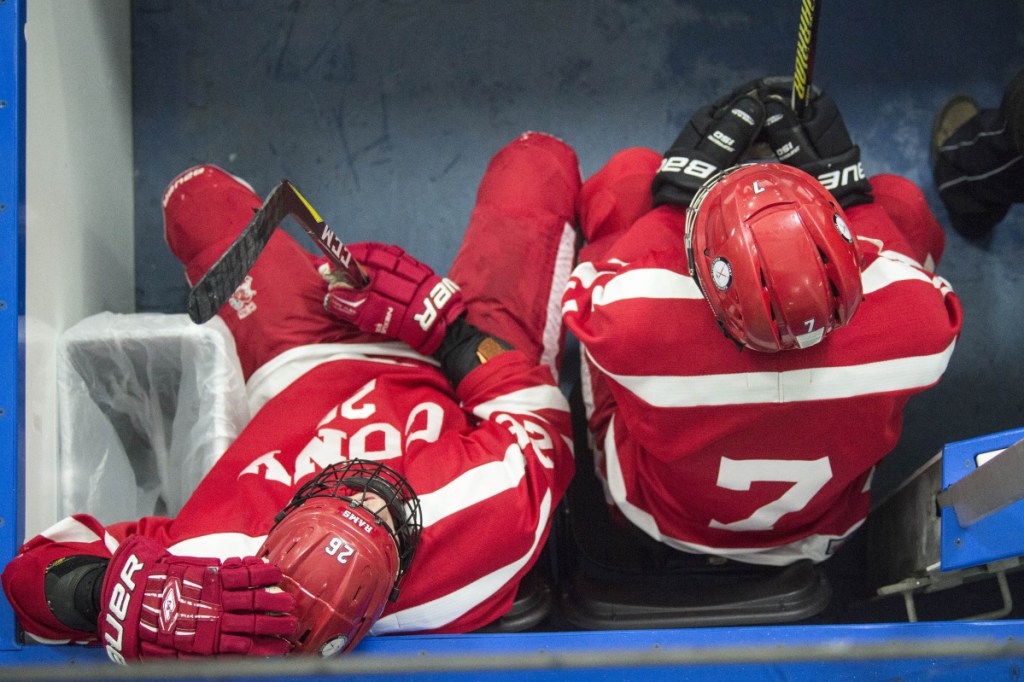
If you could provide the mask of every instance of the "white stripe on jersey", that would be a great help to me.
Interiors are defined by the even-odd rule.
[[[568,413],[570,409],[567,400],[556,385],[543,384],[507,393],[488,401],[479,404],[472,408],[472,413],[479,418],[485,420],[490,420],[493,414],[497,412],[525,415],[529,415],[542,420],[537,414],[538,410],[547,409],[556,410]]]
[[[233,557],[254,556],[262,545],[267,536],[250,536],[236,532],[225,532],[221,533],[213,533],[183,540],[170,546],[167,551],[179,556],[210,557],[222,560]]]
[[[294,347],[276,356],[257,369],[250,377],[246,385],[249,400],[250,414],[255,415],[264,404],[309,371],[322,364],[339,360],[358,360],[397,364],[410,360],[416,360],[439,366],[435,359],[418,353],[407,345],[398,341],[385,341],[378,343],[352,344],[340,343],[322,343]]]
[[[597,277],[609,271],[598,271],[592,262],[582,262],[576,268],[572,274],[572,279],[577,281],[585,288],[589,288]],[[613,265],[622,266],[628,265],[627,263],[618,259],[609,259],[608,263]]]
[[[602,367],[584,347],[586,354],[603,373],[645,401],[657,407],[688,407],[739,404],[776,403],[843,398],[889,391],[927,387],[937,382],[945,370],[955,345],[955,340],[944,350],[936,354],[839,367],[826,367],[780,372],[733,373],[699,376],[636,376],[615,374]],[[634,299],[699,299],[702,295],[691,277],[663,269],[649,268],[620,273],[590,293],[593,307]],[[948,281],[917,269],[911,259],[879,257],[862,273],[864,293],[868,294],[900,282],[917,281],[931,284],[944,293],[950,292]],[[597,274],[592,265],[584,264],[576,268],[581,282],[593,282]]]
[[[932,386],[941,378],[955,347],[955,339],[940,353],[846,366],[824,367],[778,372],[753,372],[692,376],[636,376],[615,374],[600,366],[588,351],[587,356],[609,378],[615,381],[642,400],[656,407],[673,408],[828,400]]]
[[[545,384],[514,391],[477,405],[470,411],[482,420],[490,421],[496,412],[500,412],[515,415],[529,416],[546,424],[551,424],[536,411],[544,409],[556,410],[568,413],[570,409],[564,394],[555,386]],[[570,434],[561,434],[552,428],[547,431],[552,435],[559,435],[572,452],[574,445]],[[552,465],[542,453],[537,452],[538,457],[542,459],[547,467]]]
[[[617,302],[635,298],[656,299],[702,299],[703,296],[693,278],[687,275],[665,269],[653,268],[643,268],[619,273],[610,279],[603,286],[595,287],[591,295],[592,306],[609,305]],[[573,276],[588,288],[599,273],[594,270],[592,264],[586,263],[577,268]]]
[[[576,237],[573,225],[565,222],[559,243],[547,304],[545,308],[545,322],[542,334],[542,350],[540,363],[549,367],[557,383],[559,375],[556,359],[559,351],[563,321],[560,307],[562,295],[572,272],[575,255],[575,245]]]
[[[921,265],[907,257],[892,251],[886,251],[884,256],[876,259],[862,272],[862,281],[863,293],[867,295],[875,292],[891,284],[904,281],[920,281],[934,284],[934,280],[941,278],[930,275],[918,269]]]
[[[524,453],[518,445],[513,444],[507,447],[503,461],[490,462],[472,468],[437,490],[419,496],[424,529],[437,523],[452,514],[465,509],[510,489],[517,487],[525,475],[526,461]]]
[[[68,542],[89,543],[98,541],[102,538],[89,527],[72,517],[68,517],[61,520],[41,533],[40,535],[54,542],[61,543]]]
[[[541,502],[538,522],[531,547],[519,559],[448,594],[433,601],[390,614],[380,619],[370,630],[370,634],[377,635],[400,631],[418,631],[438,628],[450,623],[490,597],[507,584],[517,572],[523,568],[533,556],[538,547],[551,512],[551,491],[547,490]]]
[[[632,299],[672,299],[699,300],[703,297],[695,281],[690,276],[669,270],[654,268],[644,268],[619,273],[602,286],[596,287],[591,293],[591,305],[595,307]],[[946,282],[940,277],[932,276],[918,269],[921,265],[901,254],[891,251],[885,251],[862,272],[863,294],[872,293],[894,283],[905,281],[919,281],[932,283],[941,288],[935,281]],[[585,263],[576,268],[573,277],[588,289],[601,273],[595,270],[592,264]]]

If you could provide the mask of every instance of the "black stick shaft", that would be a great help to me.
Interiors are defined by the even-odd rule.
[[[292,216],[301,228],[311,237],[318,247],[344,275],[353,287],[360,288],[366,284],[366,277],[344,244],[320,217],[310,204],[289,181],[285,180],[276,186],[244,230],[190,291],[187,307],[188,314],[194,323],[203,323],[212,318],[228,301],[244,280],[280,223],[288,216]]]

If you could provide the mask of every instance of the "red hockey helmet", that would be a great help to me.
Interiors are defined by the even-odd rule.
[[[281,587],[296,596],[299,625],[290,640],[293,653],[315,653],[325,657],[340,654],[353,648],[377,621],[388,601],[397,599],[399,583],[411,563],[423,527],[418,498],[404,477],[383,464],[362,460],[351,460],[330,466],[301,487],[278,517],[257,555],[281,567],[284,577]]]
[[[754,350],[766,352],[810,347],[850,321],[862,298],[861,253],[842,208],[816,179],[794,167],[771,163],[758,163],[730,168],[709,179],[694,198],[687,215],[685,239],[689,268],[722,328],[729,338]]]

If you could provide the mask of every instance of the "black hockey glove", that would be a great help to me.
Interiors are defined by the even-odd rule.
[[[714,174],[739,163],[760,132],[765,119],[764,107],[756,97],[756,83],[752,82],[719,99],[711,105],[702,107],[697,111],[665,154],[661,165],[652,183],[653,205],[671,204],[687,206],[701,186]]]
[[[766,110],[765,135],[780,162],[797,167],[818,179],[832,194],[843,208],[872,202],[871,188],[861,165],[859,146],[853,144],[844,122],[833,99],[816,88],[801,121],[791,107],[792,79],[783,77],[763,78],[759,83],[758,92]]]

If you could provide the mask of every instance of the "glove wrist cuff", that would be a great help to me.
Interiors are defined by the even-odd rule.
[[[100,641],[112,661],[122,664],[139,658],[140,649],[137,630],[143,605],[143,593],[138,588],[146,579],[147,567],[159,561],[168,552],[162,547],[143,536],[133,536],[123,543],[108,564],[103,585],[98,626]]]
[[[466,376],[473,370],[507,350],[511,350],[512,346],[499,338],[486,334],[468,322],[461,316],[448,325],[445,335],[440,345],[433,355],[441,364],[441,369],[453,387],[457,387]]]

